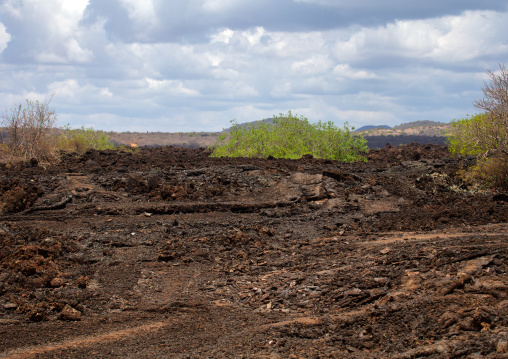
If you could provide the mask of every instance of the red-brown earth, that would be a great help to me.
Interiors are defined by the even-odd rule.
[[[408,145],[369,151],[369,162],[348,164],[304,156],[301,160],[208,158],[208,150],[167,147],[126,152],[108,151],[63,155],[59,164],[48,166],[33,163],[3,164],[0,169],[0,358],[397,358],[508,357],[508,195],[481,191],[462,183],[457,172],[474,163],[474,158],[450,157],[443,146]]]

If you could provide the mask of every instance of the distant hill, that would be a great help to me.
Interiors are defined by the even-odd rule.
[[[357,129],[355,129],[355,132],[370,130],[375,129],[389,129],[392,127],[385,125],[365,125],[367,126],[363,126]]]
[[[441,126],[448,125],[445,123],[428,120],[422,120],[420,121],[416,121],[400,124],[402,125],[395,126],[391,129],[398,130],[403,130],[412,128],[417,127],[439,126]]]
[[[406,123],[387,129],[377,127],[370,129],[355,131],[365,136],[427,136],[446,137],[450,129],[450,124],[427,120],[425,121],[417,121]]]

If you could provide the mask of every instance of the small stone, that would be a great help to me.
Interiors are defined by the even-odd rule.
[[[144,215],[147,217],[151,217],[153,214],[152,213],[144,212]]]
[[[10,302],[11,303],[8,303],[4,305],[4,309],[9,310],[13,310],[18,308],[18,305],[14,303]]]
[[[55,277],[57,278],[53,278],[50,283],[51,287],[55,288],[63,286],[65,284],[65,280],[64,279],[60,277]]]
[[[345,291],[344,294],[348,296],[357,296],[362,294],[364,292],[361,289],[357,288],[352,288],[352,289]]]
[[[65,305],[60,314],[60,319],[64,320],[77,321],[81,320],[81,312],[73,308],[67,304],[68,305]]]
[[[508,343],[506,340],[502,339],[498,341],[496,348],[497,353],[508,353]]]
[[[390,282],[390,279],[385,277],[375,277],[373,280],[377,283],[382,284],[386,284]]]
[[[387,247],[380,251],[381,254],[386,254],[390,252],[391,251],[389,247]]]

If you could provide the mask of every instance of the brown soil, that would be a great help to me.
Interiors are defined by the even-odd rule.
[[[456,172],[475,162],[471,158],[449,158],[445,147],[410,145],[370,151],[368,163],[347,164],[304,157],[300,160],[212,159],[204,149],[188,150],[172,147],[140,150],[136,152],[95,151],[63,157],[59,164],[47,167],[28,162],[0,167],[0,358],[397,358],[508,357],[508,195],[476,192],[459,181]]]

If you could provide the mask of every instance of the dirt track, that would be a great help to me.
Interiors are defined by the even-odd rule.
[[[444,147],[411,145],[370,151],[368,163],[347,164],[304,157],[300,160],[210,159],[206,150],[186,150],[171,147],[120,153],[111,151],[64,156],[60,164],[45,168],[34,163],[1,166],[0,176],[0,358],[157,358],[331,358],[508,357],[508,195],[476,192],[460,183],[456,172],[475,161],[471,158],[450,158]]]

